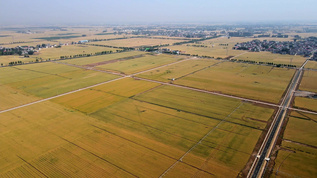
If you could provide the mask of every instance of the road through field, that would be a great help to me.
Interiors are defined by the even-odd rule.
[[[282,101],[279,107],[279,109],[273,121],[263,142],[253,163],[247,176],[248,177],[256,178],[259,177],[263,177],[263,175],[270,159],[271,154],[276,142],[280,132],[282,126],[288,111],[289,106],[290,106],[294,96],[294,93],[300,83],[300,81],[303,71],[304,66],[306,65],[310,58],[308,58],[296,72],[287,90],[287,92]]]
[[[134,76],[136,75],[161,68],[171,65],[183,62],[188,60],[192,60],[197,58],[187,58],[182,60],[167,64],[153,68],[139,72],[129,75],[107,71],[96,69],[91,67],[87,67],[65,63],[64,63],[53,61],[54,63],[66,65],[80,68],[90,70],[112,74],[122,76],[119,78],[115,79],[104,82],[90,86],[78,89],[58,95],[40,100],[29,103],[11,108],[4,110],[0,111],[0,113],[2,113],[10,111],[24,107],[38,103],[46,101],[63,96],[70,94],[87,89],[104,84],[119,80],[128,77],[132,77],[132,78],[146,81],[158,83],[160,84],[173,86],[200,92],[226,97],[232,98],[244,101],[262,105],[273,107],[281,107],[279,105],[258,100],[256,100],[225,94],[210,91],[191,87],[180,85],[169,83],[168,83],[137,77]],[[312,114],[317,114],[317,112],[310,111],[299,109],[298,109],[287,107],[287,109],[289,109]],[[240,54],[241,55],[245,53]]]

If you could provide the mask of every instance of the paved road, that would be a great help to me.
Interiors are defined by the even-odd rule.
[[[302,76],[304,66],[305,66],[309,59],[307,59],[303,64],[296,72],[290,84],[286,94],[281,103],[274,119],[264,140],[261,146],[257,156],[254,161],[251,167],[247,177],[258,178],[256,177],[261,177],[264,175],[265,169],[270,159],[270,156],[272,151],[274,147],[278,136],[281,129],[282,123],[283,123],[288,110],[292,100],[294,96],[294,93],[296,89],[300,82],[301,74]]]

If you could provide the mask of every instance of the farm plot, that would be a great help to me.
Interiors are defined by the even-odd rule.
[[[308,62],[305,66],[305,68],[316,69],[317,69],[317,61],[308,61]]]
[[[114,82],[102,85],[85,90],[68,95],[51,100],[53,101],[84,113],[92,113],[98,110],[114,104],[127,98],[155,87],[159,85],[155,83],[146,82],[138,80],[135,80],[131,78],[126,78]]]
[[[294,105],[299,108],[302,108],[314,111],[317,111],[317,99],[309,98],[300,97],[296,97],[295,99],[295,103]]]
[[[31,46],[36,47],[38,45],[47,44],[54,45],[58,45],[58,42],[57,41],[53,42],[55,41],[38,40],[33,39],[34,41],[27,42],[23,43],[18,43],[10,44],[0,45],[4,47],[13,48],[19,46]]]
[[[317,174],[317,170],[316,168],[317,164],[316,160],[317,150],[317,141],[315,136],[315,132],[317,128],[317,124],[316,123],[317,119],[316,115],[307,114],[293,111],[290,116],[286,129],[284,133],[284,139],[282,142],[281,148],[278,151],[273,172],[272,175],[279,177],[296,177],[294,176],[303,177],[313,177]]]
[[[179,84],[207,90],[212,91],[216,91],[224,93],[229,94],[260,100],[271,102],[278,103],[283,93],[287,87],[289,82],[291,79],[294,72],[292,69],[276,68],[264,66],[236,63],[229,62],[225,62],[213,67],[198,72],[175,81],[173,81],[177,84]]]
[[[183,59],[177,56],[165,55],[161,54],[163,55],[147,55],[142,57],[138,57],[138,58],[120,61],[114,63],[106,64],[98,66],[98,68],[101,68],[107,70],[123,73],[127,74],[131,74],[143,71],[149,69],[153,68],[166,64],[174,62]]]
[[[7,85],[0,85],[0,111],[14,107],[32,102],[41,99],[36,97],[22,91],[11,87]]]
[[[4,143],[0,149],[1,156],[0,160],[1,176],[33,176],[56,177],[65,176],[67,177],[76,175],[99,176],[150,176],[154,174],[159,174],[168,165],[172,163],[172,159],[138,144],[134,143],[128,139],[122,138],[94,127],[91,125],[96,125],[103,126],[98,121],[85,115],[50,102],[44,102],[21,109],[1,114],[0,128],[0,137],[1,143]],[[155,145],[155,141],[150,141]],[[143,169],[146,165],[147,169]]]
[[[224,58],[230,56],[235,56],[240,54],[245,53],[245,51],[237,50],[233,50],[230,48],[226,49],[226,47],[214,47],[214,48],[210,46],[206,47],[197,47],[191,46],[189,45],[194,45],[194,43],[189,43],[191,44],[187,44],[172,46],[167,47],[173,50],[179,50],[183,53],[187,54],[203,56],[208,56],[216,58],[221,57],[219,58]]]
[[[302,56],[298,55],[294,56],[295,55],[290,55],[274,54],[270,52],[248,52],[237,57],[234,59],[249,60],[259,62],[271,62],[275,64],[290,64],[295,65],[298,67],[300,67],[306,60],[306,58]]]
[[[24,63],[28,63],[32,61],[36,62],[34,61],[37,59],[22,56],[14,55],[1,55],[0,58],[0,65],[3,66],[8,66],[10,62],[15,62],[22,61]]]
[[[83,58],[79,58],[68,60],[64,60],[63,62],[65,63],[79,65],[86,65],[95,66],[91,64],[96,64],[96,66],[100,65],[97,63],[101,63],[107,61],[108,61],[125,58],[142,55],[146,55],[147,53],[139,51],[128,51],[130,52],[125,52],[109,54],[105,55],[96,56],[92,56]]]
[[[150,79],[164,82],[168,82],[172,80],[172,79],[176,79],[176,80],[190,74],[194,72],[196,72],[210,66],[214,65],[220,61],[218,61],[210,59],[196,59],[194,60],[190,60],[182,62],[177,64],[173,64],[159,69],[147,72],[137,75],[139,77],[146,78]]]
[[[95,54],[95,52],[110,51],[116,51],[117,49],[102,47],[85,45],[81,45],[77,44],[79,45],[73,45],[63,46],[59,48],[47,48],[40,50],[39,54],[31,56],[34,58],[36,57],[44,59],[58,59],[62,56],[70,56],[84,54]]]
[[[186,40],[168,39],[158,39],[152,38],[154,39],[146,38],[130,38],[126,39],[114,40],[108,41],[104,41],[90,42],[89,44],[107,45],[111,46],[122,47],[134,47],[149,46],[153,46],[167,44],[173,44],[173,43],[185,41]]]
[[[315,71],[305,70],[304,73],[302,80],[299,87],[300,90],[315,92],[317,93],[317,71]]]
[[[261,119],[266,122],[271,116],[274,110],[265,108],[260,108],[246,103],[242,103],[236,100],[221,97],[167,86],[163,86],[134,97],[135,99],[155,105],[172,109],[182,112],[194,114],[200,116],[202,116],[219,121],[225,119],[225,123],[221,123],[215,128],[210,128],[207,130],[211,131],[207,137],[186,156],[183,158],[183,162],[193,165],[213,174],[220,176],[225,172],[227,176],[237,175],[247,162],[252,151],[262,130],[256,127],[263,127],[266,125],[261,123]],[[246,121],[244,124],[236,119],[252,118],[257,116],[260,123],[253,123]],[[178,175],[172,168],[170,171],[172,175]],[[174,167],[177,171],[179,168]],[[178,165],[182,167],[186,165]]]
[[[174,50],[180,50],[184,53],[189,54],[203,56],[209,56],[217,58],[218,57],[225,58],[223,57],[234,56],[247,52],[245,51],[237,50],[233,50],[232,47],[238,42],[245,42],[253,40],[253,38],[242,38],[234,37],[229,39],[226,37],[218,37],[220,38],[216,38],[199,42],[173,46],[169,47],[170,48]]]
[[[213,173],[217,177],[236,177],[243,168],[248,160],[250,155],[253,149],[249,149],[254,147],[261,132],[235,125],[234,127],[234,131],[227,132],[217,129],[210,133],[210,135],[181,160],[184,162],[195,166],[205,171],[209,171]],[[198,171],[191,173],[191,176],[199,175],[201,173]],[[169,171],[172,174],[178,174],[172,172],[178,171],[173,169]],[[237,150],[235,147],[241,147],[245,148],[244,150],[241,148]],[[213,143],[218,143],[218,145],[212,144]],[[181,174],[178,175],[181,176]]]
[[[15,89],[21,90],[25,92],[33,95],[39,97],[45,98],[88,86],[99,83],[116,78],[118,77],[116,76],[104,73],[86,70],[76,68],[58,64],[52,63],[41,63],[37,64],[27,65],[15,67],[1,68],[0,73],[6,74],[1,76],[1,84],[5,84]]]

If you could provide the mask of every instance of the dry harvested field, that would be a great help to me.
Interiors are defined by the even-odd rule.
[[[174,83],[212,91],[218,91],[224,93],[229,94],[260,100],[276,103],[278,103],[289,83],[295,71],[294,69],[275,68],[267,66],[254,65],[248,64],[237,63],[227,62],[223,62],[205,70],[203,70],[174,81]]]
[[[317,93],[317,71],[315,71],[305,70],[304,73],[299,89],[302,90],[308,91],[315,92]]]
[[[118,72],[127,74],[131,74],[143,71],[160,66],[181,60],[184,59],[178,56],[168,55],[160,54],[162,55],[150,55],[136,56],[135,58],[126,60],[118,61],[112,63],[101,65],[98,66],[98,68],[104,69],[106,70]]]
[[[281,147],[278,151],[273,172],[272,177],[315,177],[317,174],[317,161],[316,163],[317,157],[317,142],[316,138],[317,120],[317,116],[309,114],[297,112],[293,111],[290,116],[284,135]]]
[[[307,59],[302,56],[296,55],[298,56],[290,55],[274,54],[270,52],[250,52],[246,53],[235,58],[237,59],[248,60],[260,62],[271,62],[277,64],[290,64],[295,65],[298,67],[300,67],[306,60]]]
[[[152,38],[154,39],[148,38],[130,38],[126,39],[114,40],[108,41],[104,41],[90,42],[89,44],[107,45],[111,46],[122,47],[132,47],[149,46],[153,46],[157,45],[170,44],[170,45],[174,43],[179,42],[185,41],[186,40],[168,39],[158,39]]]

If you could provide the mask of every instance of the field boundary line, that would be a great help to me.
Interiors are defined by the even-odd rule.
[[[34,166],[30,163],[21,157],[17,155],[15,155],[19,158],[24,162],[33,168],[44,176],[48,178],[48,176],[46,175],[41,171]]]
[[[141,147],[145,148],[154,152],[158,154],[160,154],[169,158],[173,160],[177,160],[177,158],[173,158],[173,157],[161,152],[156,150],[149,147],[136,142],[124,137],[117,134],[113,132],[107,130],[103,128],[96,126],[92,124],[89,124],[92,126],[105,132],[120,138],[132,143]],[[185,162],[182,162],[185,164],[198,170],[206,173],[211,175],[215,175],[205,170],[201,169],[200,168]]]
[[[170,109],[177,110],[187,113],[195,115],[204,117],[215,120],[221,121],[222,120],[214,117],[213,117],[205,115],[200,114],[193,112],[172,107],[159,104],[146,101],[137,99],[135,98],[133,98],[134,100],[147,103],[150,104],[162,107]],[[226,122],[238,125],[245,127],[246,127],[257,130],[263,131],[264,130],[256,127],[254,127],[250,126],[239,123],[234,122],[230,121],[226,121]]]
[[[196,73],[204,70],[211,67],[215,66],[224,62],[226,61],[221,61],[216,63],[202,68],[194,71],[190,73],[184,75],[177,78],[174,79],[177,80],[185,77]]]
[[[266,102],[258,100],[250,99],[237,96],[227,94],[219,93],[218,93],[214,91],[210,91],[202,89],[192,87],[188,86],[181,85],[169,83],[158,81],[155,80],[138,77],[133,76],[133,78],[140,79],[138,80],[143,80],[151,82],[160,83],[160,84],[172,86],[182,88],[191,90],[200,92],[207,93],[220,96],[232,98],[248,102],[254,103],[261,104],[274,107],[279,107],[279,105],[277,104]]]
[[[123,77],[117,78],[100,83],[89,86],[82,88],[78,89],[68,92],[58,95],[43,99],[29,103],[15,107],[7,109],[0,111],[0,114],[3,113],[17,109],[32,105],[38,103],[40,103],[46,101],[63,96],[77,92],[94,87],[108,83],[123,79],[128,77],[129,76],[125,76]]]
[[[61,139],[81,149],[102,160],[115,167],[135,177],[140,177],[136,175],[127,170],[126,170],[123,168],[122,168],[115,164],[100,156],[95,153],[92,152],[72,142],[62,137],[58,136]]]
[[[158,177],[161,178],[165,176],[171,169],[175,167],[178,162],[183,162],[182,159],[198,145],[201,144],[202,141],[211,133],[216,129],[217,129],[219,125],[220,125],[228,118],[238,109],[240,108],[243,103],[242,101],[239,106],[238,106],[222,120],[214,127],[208,132],[195,144],[185,153],[172,165],[164,172]]]

